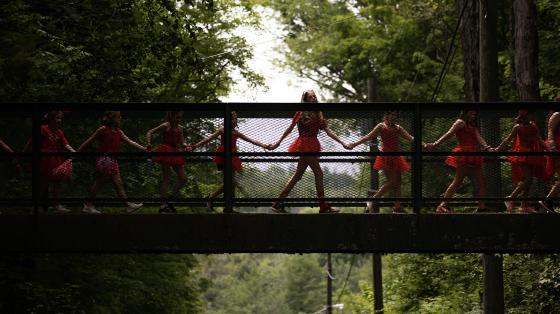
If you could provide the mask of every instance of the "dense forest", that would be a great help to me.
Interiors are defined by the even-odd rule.
[[[375,101],[478,101],[477,63],[473,67],[471,52],[476,49],[478,0],[287,1],[262,0],[124,1],[13,1],[0,4],[0,96],[3,102],[217,102],[236,85],[233,73],[240,73],[253,89],[265,86],[263,76],[249,66],[253,51],[244,39],[233,34],[240,27],[262,27],[268,18],[278,19],[284,29],[281,66],[315,82],[328,93],[330,102],[362,102],[368,99],[368,82],[375,81]],[[0,255],[0,313],[313,313],[321,310],[326,302],[326,254],[130,255],[65,255],[61,254],[17,255]],[[553,0],[520,1],[506,0],[498,2],[497,37],[500,100],[551,99],[560,93],[560,4]],[[385,313],[482,313],[482,270],[480,254],[391,254],[382,256]],[[560,313],[560,257],[556,255],[504,254],[505,307],[508,313]],[[372,313],[371,255],[334,254],[334,302],[345,304],[340,313]],[[524,93],[518,56],[516,14],[522,1],[534,5],[538,59],[536,97]],[[273,197],[281,185],[266,188],[258,183],[273,175],[283,182],[292,172],[292,164],[265,169],[250,166],[240,181],[239,196]],[[370,168],[350,165],[340,171],[325,171],[325,182],[337,182],[337,187],[327,187],[327,195],[364,195]],[[186,197],[202,197],[219,184],[222,176],[206,164],[189,166],[190,182],[181,194]],[[143,162],[125,164],[130,195],[157,195],[159,170],[149,177]],[[98,116],[85,113],[69,113],[63,127],[74,130],[68,139],[77,145],[97,126]],[[24,143],[29,136],[30,119],[10,116],[0,122],[2,137],[12,143]],[[147,126],[157,125],[162,116],[125,117],[122,128],[141,141]],[[185,127],[196,131],[189,134],[188,142],[194,142],[220,127],[216,119],[185,119]],[[27,195],[25,179],[17,179],[7,164],[1,183],[2,195]],[[427,140],[431,140],[452,121],[449,117],[426,121]],[[306,174],[295,196],[312,196],[313,177]],[[433,175],[439,179],[423,193],[439,196],[449,178]],[[454,47],[440,88],[437,82],[450,47]],[[75,175],[92,182],[92,172],[84,165]],[[67,189],[68,196],[85,194],[86,184]],[[504,182],[509,182],[509,167],[501,168]],[[447,170],[436,167],[424,170],[428,175]],[[503,137],[511,123],[508,118],[499,134]],[[204,208],[187,208],[180,213],[199,212]],[[18,121],[25,132],[8,127]],[[317,209],[299,208],[294,212],[311,213]],[[458,38],[454,38],[456,23],[461,19]],[[261,208],[247,208],[243,211],[267,211]],[[363,208],[347,208],[351,212],[361,212]],[[332,128],[343,133],[343,124]],[[509,183],[503,183],[502,190],[510,189]]]

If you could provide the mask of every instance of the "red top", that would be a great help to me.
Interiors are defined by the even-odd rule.
[[[178,129],[169,128],[169,129],[163,132],[163,144],[168,145],[174,147],[178,147],[181,142],[181,130],[177,128]]]
[[[390,127],[384,124],[381,130],[380,134],[382,142],[382,151],[385,152],[400,151],[400,146],[399,140],[400,134],[399,129],[395,126]]]
[[[476,147],[479,145],[476,134],[476,128],[467,125],[456,132],[457,139],[460,147]]]
[[[41,151],[47,151],[54,152],[62,150],[64,146],[69,144],[62,130],[60,129],[53,130],[47,125],[41,125]]]
[[[297,123],[299,135],[301,137],[317,137],[319,131],[324,129],[327,127],[327,123],[325,119],[320,119],[318,115],[308,121],[302,121],[302,112],[300,111],[295,114],[293,118],[293,123]]]
[[[538,134],[538,130],[535,124],[531,122],[531,123],[525,125],[521,125],[517,132],[514,144],[514,147],[524,148],[530,150],[534,149],[537,142]]]
[[[109,126],[105,126],[101,132],[99,136],[99,152],[120,152],[121,128],[113,128]]]

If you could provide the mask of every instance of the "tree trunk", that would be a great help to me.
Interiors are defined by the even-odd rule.
[[[478,1],[466,0],[457,0],[456,4],[459,15],[463,8],[467,4],[462,23],[461,42],[463,55],[464,73],[464,81],[465,79],[464,90],[465,100],[469,102],[474,102],[479,100],[479,39],[478,16],[478,9],[479,11]]]
[[[538,41],[536,5],[534,0],[513,0],[513,6],[515,25],[514,39],[515,41],[515,58],[516,84],[519,100],[540,100],[538,68]]]

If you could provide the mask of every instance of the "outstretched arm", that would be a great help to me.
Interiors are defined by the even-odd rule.
[[[120,129],[121,137],[127,144],[136,148],[140,150],[146,151],[147,150],[146,147],[143,146],[132,140],[128,137],[127,138],[126,134],[121,130]]]
[[[340,139],[334,132],[327,127],[325,127],[324,130],[327,135],[331,138],[339,143],[344,146],[346,146],[346,144],[341,140]]]
[[[146,145],[149,151],[151,148],[151,144],[152,134],[161,130],[168,127],[169,125],[169,123],[168,122],[164,122],[158,126],[147,131],[146,136]]]
[[[85,141],[80,145],[77,151],[79,152],[83,150],[82,149],[89,145],[94,139],[98,137],[98,136],[105,128],[105,126],[101,126],[103,127],[100,127]]]
[[[1,139],[0,140],[0,146],[3,150],[7,152],[11,153],[15,152]]]
[[[455,121],[455,122],[448,131],[444,134],[436,141],[432,143],[427,144],[426,146],[429,150],[438,146],[442,143],[446,141],[450,138],[460,129],[466,126],[465,122],[459,119]]]
[[[276,149],[281,143],[292,131],[297,123],[296,119],[293,119],[290,125],[284,132],[278,141],[269,148],[271,149]]]
[[[512,129],[508,136],[500,143],[500,145],[495,148],[496,151],[500,151],[504,149],[503,148],[511,142],[516,135],[520,127],[519,124],[516,124]]]
[[[204,145],[220,136],[222,133],[223,135],[223,128],[219,128],[218,130],[209,136],[203,139],[190,147],[190,150],[193,150],[200,146]],[[187,145],[186,147],[188,147]]]
[[[270,147],[270,145],[267,145],[262,143],[247,136],[240,132],[236,131],[239,137],[240,138],[252,144],[266,149]]]
[[[407,132],[402,126],[398,125],[397,124],[398,131],[399,129],[399,134],[404,138],[410,142],[413,142],[414,138],[414,137]]]
[[[353,143],[348,144],[347,147],[348,145],[347,149],[352,149],[357,146],[378,136],[380,132],[382,127],[382,123],[380,123],[374,127],[371,132],[361,138],[357,141]]]

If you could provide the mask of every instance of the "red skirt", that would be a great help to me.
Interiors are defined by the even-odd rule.
[[[448,165],[454,168],[457,168],[461,166],[467,165],[477,167],[481,167],[483,164],[483,160],[482,156],[455,156],[451,155],[453,156],[448,156],[445,162]],[[461,146],[453,149],[452,152],[479,152],[479,150],[471,146],[461,147]]]
[[[181,166],[185,164],[185,159],[181,156],[155,156],[151,159],[155,162],[163,165],[174,166]],[[173,147],[169,145],[163,144],[159,144],[155,150],[155,152],[178,152],[175,147]]]
[[[291,143],[288,149],[288,152],[320,152],[321,150],[321,146],[319,140],[315,137],[298,137],[295,141]]]
[[[119,165],[117,161],[113,158],[106,156],[101,156],[103,157],[98,157],[96,161],[96,170],[99,174],[107,176],[110,176],[119,175],[120,173]]]
[[[70,179],[72,176],[73,168],[72,159],[68,159],[54,169],[53,170],[53,176],[58,180]]]
[[[58,181],[62,179],[62,178],[54,174],[54,170],[63,164],[66,160],[61,156],[44,156],[46,157],[41,157],[40,162],[40,172],[41,178],[54,181]]]
[[[232,167],[233,171],[241,172],[242,170],[242,165],[241,161],[239,157],[234,156],[233,158],[232,156]],[[218,169],[218,170],[223,171],[224,159],[222,156],[214,156],[212,160],[217,165]],[[224,148],[221,144],[216,151],[221,153],[224,152]]]
[[[543,167],[546,163],[544,156],[508,156],[507,158],[509,162],[513,165],[523,166],[538,167]],[[521,147],[517,147],[511,152],[536,152],[536,150],[528,148]]]
[[[381,170],[395,172],[406,172],[410,171],[410,166],[403,156],[377,156],[373,165],[374,170]]]

